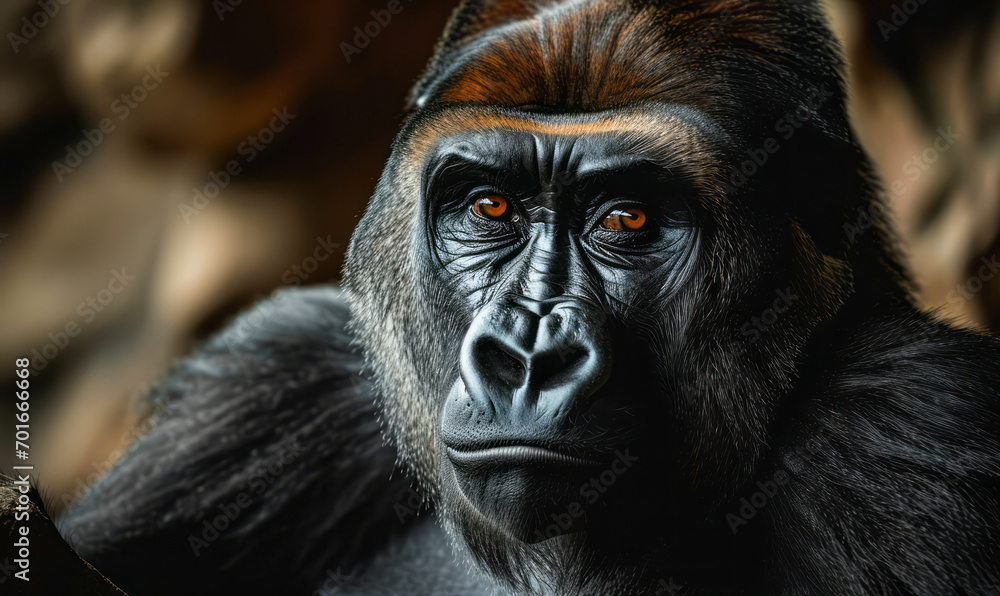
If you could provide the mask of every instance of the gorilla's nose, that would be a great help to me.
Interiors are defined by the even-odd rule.
[[[606,330],[593,322],[601,319],[571,299],[537,301],[524,298],[512,298],[486,309],[477,316],[462,346],[460,371],[470,398],[500,415],[506,414],[510,422],[521,422],[543,418],[562,419],[580,402],[588,399],[606,382],[610,374],[612,354]]]

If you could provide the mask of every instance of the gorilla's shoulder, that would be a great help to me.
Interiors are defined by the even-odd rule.
[[[202,345],[196,354],[205,355],[228,353],[255,358],[272,358],[307,349],[320,349],[345,355],[353,352],[347,325],[350,315],[349,303],[343,290],[333,284],[303,288],[282,288],[239,315],[221,332]]]
[[[246,423],[253,422],[263,410],[283,405],[299,408],[320,409],[333,401],[343,406],[357,403],[359,408],[373,413],[371,384],[361,374],[362,358],[347,328],[351,310],[345,295],[338,286],[329,285],[304,288],[281,289],[235,317],[226,327],[203,343],[189,356],[176,363],[166,377],[144,397],[161,411],[156,418],[161,423],[190,423],[193,419],[185,414],[193,408],[203,412],[205,408],[230,410]],[[259,422],[268,428],[274,421],[262,417]],[[307,395],[310,399],[300,402],[292,401]]]
[[[226,590],[279,593],[291,587],[309,590],[329,570],[348,571],[366,562],[403,528],[393,506],[410,498],[411,484],[396,467],[396,451],[384,444],[375,411],[373,386],[361,373],[362,361],[346,328],[349,316],[348,302],[337,287],[281,290],[244,313],[179,364],[146,397],[157,407],[152,427],[99,483],[60,520],[60,528],[80,554],[128,592],[151,584],[163,586],[163,593],[177,593],[193,582]],[[180,578],[175,569],[187,569],[192,577]],[[274,585],[263,585],[260,578],[273,578]],[[302,515],[321,510],[323,515]]]
[[[923,448],[940,450],[945,446],[967,445],[966,456],[979,452],[994,462],[1000,461],[1000,452],[994,447],[1000,440],[1000,341],[987,335],[953,327],[929,314],[913,311],[871,318],[858,326],[838,348],[819,353],[804,378],[804,405],[811,419],[823,418],[828,427],[841,427],[838,432],[859,442],[872,441],[869,446],[874,450],[912,440]]]
[[[866,322],[838,352],[834,361],[838,364],[835,374],[840,390],[848,393],[869,392],[890,394],[900,401],[927,401],[929,406],[977,408],[982,415],[1000,413],[1000,341],[990,336],[955,327],[934,318],[930,313],[906,312],[899,314],[874,318]]]
[[[982,549],[1000,542],[1000,448],[1000,342],[987,336],[951,328],[925,314],[909,313],[867,321],[843,347],[826,353],[817,367],[824,370],[806,383],[796,414],[784,428],[788,439],[776,452],[767,479],[788,480],[771,512],[778,520],[775,526],[791,546],[784,556],[792,569],[808,569],[817,588],[834,577],[850,577],[859,584],[845,588],[844,593],[867,593],[872,585],[898,585],[900,593],[929,594],[980,593],[1000,580],[1000,563]],[[976,571],[963,574],[972,560]]]

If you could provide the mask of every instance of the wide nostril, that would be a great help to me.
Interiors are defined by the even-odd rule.
[[[532,357],[532,369],[531,373],[533,384],[537,384],[539,390],[547,390],[572,383],[573,379],[580,371],[589,356],[589,352],[581,347],[575,346],[563,346],[547,352]]]
[[[514,350],[503,343],[499,339],[492,337],[484,337],[476,342],[473,349],[474,360],[480,373],[501,381],[508,386],[516,388],[524,385],[527,375],[527,370],[522,358],[518,356]]]
[[[573,411],[577,403],[587,403],[609,379],[613,356],[605,328],[591,324],[587,312],[575,308],[555,309],[540,318],[533,312],[500,301],[477,316],[463,342],[460,357],[460,375],[467,396],[475,404],[508,422],[530,418],[558,420],[568,412]]]

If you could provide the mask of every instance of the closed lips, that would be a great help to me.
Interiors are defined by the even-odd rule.
[[[497,463],[501,462],[520,463],[538,463],[568,466],[590,466],[599,465],[599,462],[572,456],[542,447],[529,445],[506,445],[470,450],[465,450],[448,447],[447,451],[450,459],[457,464]]]

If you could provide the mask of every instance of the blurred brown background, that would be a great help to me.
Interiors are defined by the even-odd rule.
[[[283,284],[335,281],[352,228],[371,193],[401,119],[405,95],[430,55],[454,1],[402,0],[397,14],[387,13],[388,0],[5,0],[0,9],[0,30],[7,38],[0,50],[0,363],[0,379],[11,388],[16,357],[32,358],[32,462],[55,508],[70,505],[143,429],[148,410],[133,400],[179,357],[241,309]],[[827,4],[848,55],[854,125],[883,176],[926,306],[969,326],[1000,331],[1000,202],[1000,12],[997,1],[916,0],[892,1],[832,0]],[[13,393],[0,401],[0,437],[13,430]],[[16,465],[5,442],[0,466]]]

